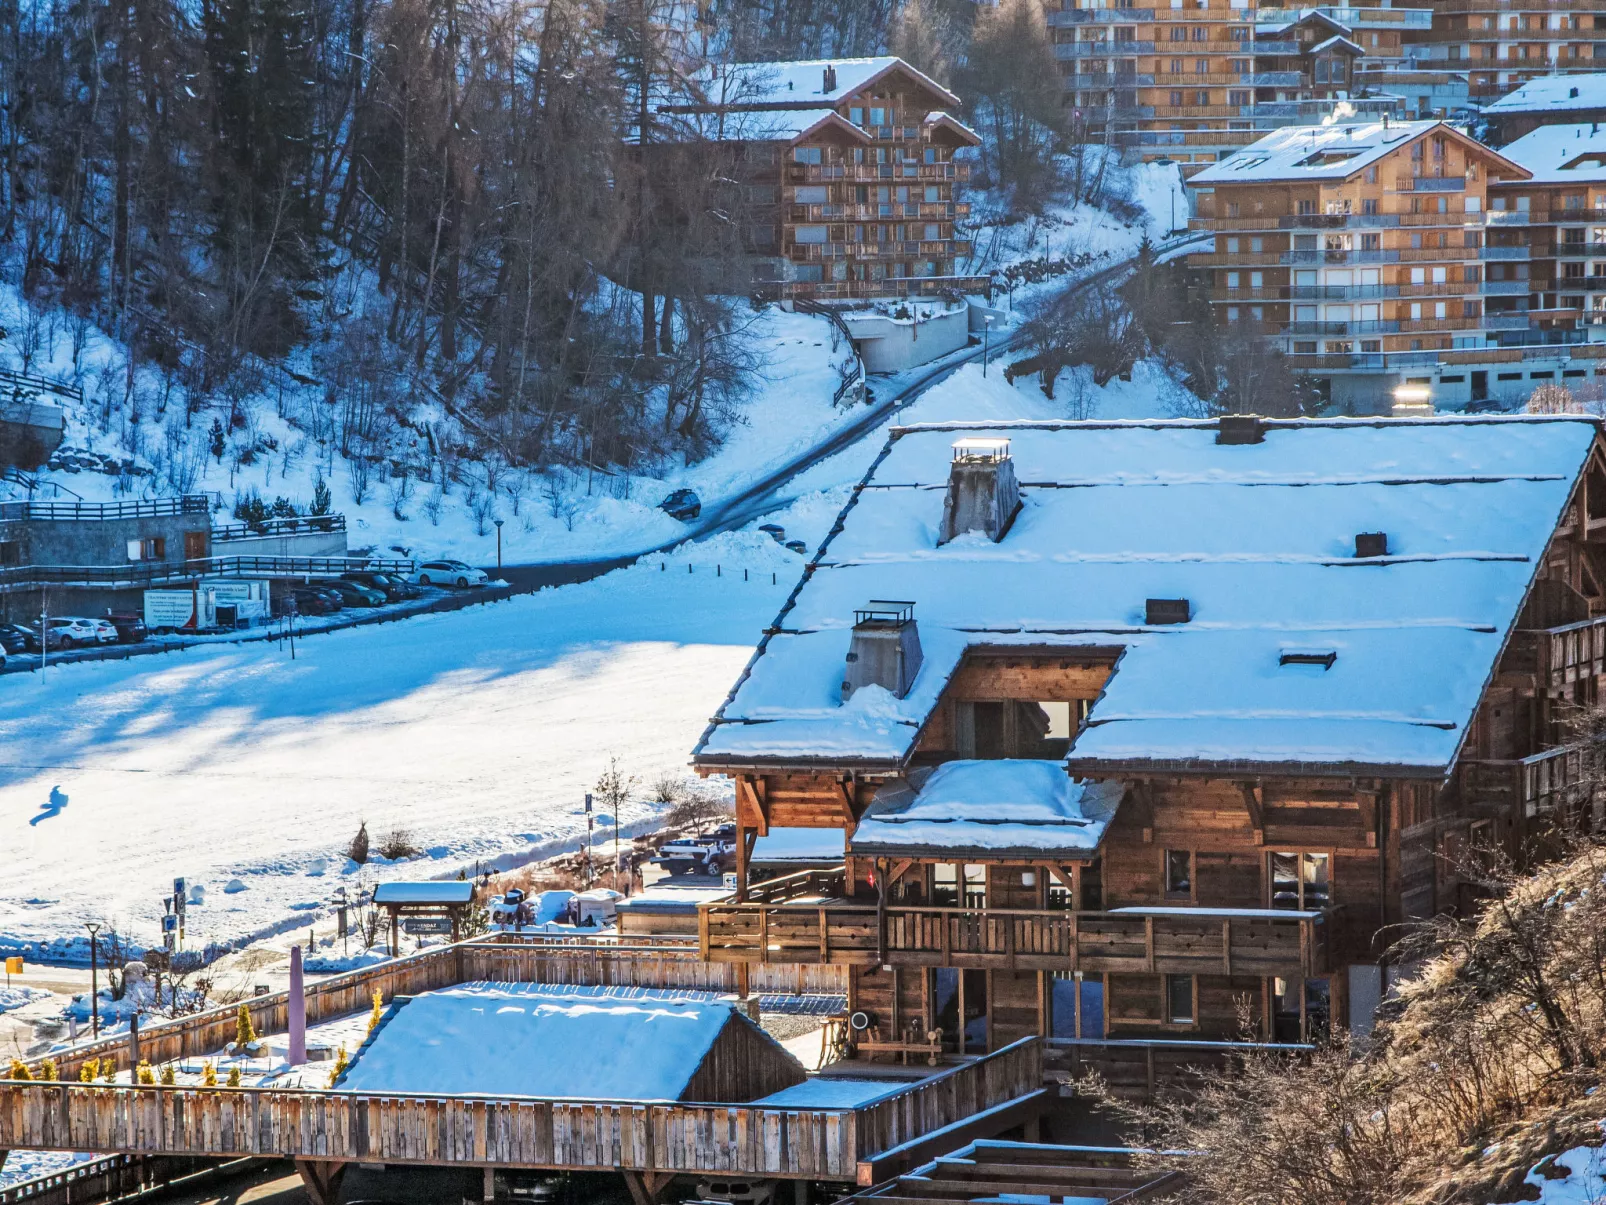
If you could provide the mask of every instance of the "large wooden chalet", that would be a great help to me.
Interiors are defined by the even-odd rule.
[[[1364,1033],[1387,981],[1388,927],[1470,902],[1454,867],[1474,842],[1521,846],[1560,811],[1580,806],[1579,755],[1562,745],[1568,712],[1593,700],[1606,663],[1606,459],[1597,422],[1583,418],[1285,421],[1230,417],[1213,422],[977,424],[896,428],[698,745],[696,768],[735,779],[742,862],[733,901],[701,906],[700,941],[711,960],[849,964],[851,1008],[869,1013],[883,1045],[941,1043],[951,1052],[993,1050],[1029,1033],[1096,1041],[1238,1038],[1242,1009],[1265,1041],[1309,1041],[1335,1025]],[[746,864],[756,842],[824,828],[846,865],[757,882]]]
[[[711,70],[691,81],[693,96],[663,106],[664,122],[692,141],[739,145],[750,216],[747,243],[753,257],[755,290],[787,298],[853,298],[986,292],[988,279],[959,271],[972,249],[962,224],[970,209],[959,197],[970,167],[953,159],[955,150],[979,145],[981,139],[953,116],[960,98],[898,58],[887,57],[743,64]]]

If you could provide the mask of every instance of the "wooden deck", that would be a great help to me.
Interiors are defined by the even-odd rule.
[[[1317,975],[1328,970],[1326,918],[1294,913],[1286,916],[1232,909],[1136,909],[1108,912],[888,906],[883,911],[873,904],[837,899],[812,901],[794,900],[704,904],[699,909],[699,942],[703,958],[711,962],[798,964],[928,966],[1111,973],[1262,975]]]
[[[1167,1194],[1183,1186],[1183,1176],[1175,1170],[1138,1167],[1139,1152],[1122,1149],[988,1141],[976,1141],[926,1162],[903,1175],[841,1201],[836,1205],[949,1205],[1015,1199],[1071,1200],[1098,1199],[1133,1203]]]
[[[762,1105],[550,1100],[273,1089],[144,1086],[0,1081],[0,1148],[227,1157],[268,1156],[328,1166],[353,1162],[662,1173],[687,1172],[854,1182],[860,1163],[885,1150],[1040,1091],[1043,1077],[1043,1042],[1030,1037],[988,1056],[940,1072],[892,1096],[858,1108],[766,1107]]]

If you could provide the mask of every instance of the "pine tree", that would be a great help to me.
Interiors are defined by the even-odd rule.
[[[238,1049],[243,1049],[256,1042],[257,1036],[254,1030],[249,1008],[245,1003],[241,1003],[238,1008],[237,1015],[237,1029],[235,1042]]]
[[[380,1024],[383,1014],[382,993],[376,989],[373,994],[372,1001],[372,1008],[368,1023],[367,1030],[370,1034]]]
[[[203,1086],[208,1087],[214,1087],[218,1086],[218,1078],[215,1064],[211,1062],[207,1062],[203,1064]]]
[[[160,1076],[160,1083],[167,1086],[172,1086],[176,1085],[176,1076],[173,1064],[169,1063],[164,1063],[161,1069]]]
[[[308,511],[309,515],[316,516],[328,515],[332,507],[332,494],[327,482],[320,476],[315,483],[313,499]]]
[[[346,1070],[349,1064],[346,1048],[343,1044],[338,1048],[336,1059],[330,1077],[328,1086],[331,1088],[335,1087],[337,1082]]]
[[[86,1083],[94,1082],[99,1074],[99,1059],[88,1059],[81,1066],[79,1070],[79,1081]]]
[[[40,1079],[46,1082],[56,1082],[59,1077],[58,1065],[54,1059],[48,1057],[41,1060]]]
[[[25,1063],[14,1057],[10,1062],[8,1078],[15,1081],[31,1081],[33,1077]]]
[[[136,1069],[136,1083],[143,1085],[154,1085],[156,1081],[155,1071],[147,1060],[141,1060]]]
[[[117,1066],[115,1058],[107,1057],[102,1059],[100,1068],[103,1081],[109,1083],[116,1082]]]
[[[209,433],[209,451],[220,464],[225,451],[225,431],[219,419],[214,416]]]
[[[231,1066],[227,1081],[227,1086],[232,1087],[242,1087],[241,1073],[238,1066]]]

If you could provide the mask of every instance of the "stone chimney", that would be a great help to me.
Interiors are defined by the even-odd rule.
[[[955,441],[938,543],[943,544],[966,532],[981,531],[994,543],[1002,539],[1021,505],[1020,492],[1013,468],[1009,439],[972,437]]]
[[[823,92],[829,94],[835,91],[838,83],[836,70],[834,65],[827,64],[823,70]]]
[[[906,697],[923,660],[917,626],[913,614],[913,601],[871,600],[866,607],[855,611],[855,621],[842,684],[842,699],[845,703],[859,688],[870,685],[881,686],[899,698]]]

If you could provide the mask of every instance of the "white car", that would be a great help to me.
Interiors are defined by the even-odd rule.
[[[73,617],[52,617],[47,622],[62,649],[94,645],[108,642],[101,632],[100,621],[91,618]],[[110,642],[116,641],[115,628],[111,628]]]
[[[482,586],[489,583],[488,575],[483,571],[456,560],[437,560],[422,563],[412,576],[412,580],[418,585],[450,585],[459,587]]]

